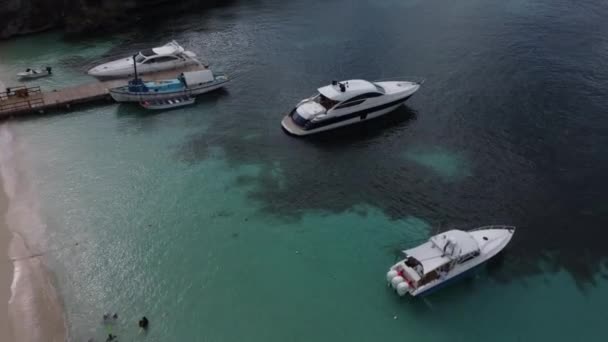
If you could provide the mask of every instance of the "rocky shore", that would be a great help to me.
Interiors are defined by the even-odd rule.
[[[5,0],[0,7],[0,33],[0,39],[5,39],[13,36],[38,32],[61,27],[67,33],[108,32],[131,24],[143,16],[155,13],[167,13],[167,9],[178,10],[215,6],[230,2],[230,0],[184,1],[177,2],[169,0],[106,0],[102,1],[92,0]]]

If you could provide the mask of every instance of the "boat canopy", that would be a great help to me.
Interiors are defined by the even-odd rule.
[[[199,70],[201,71],[183,72],[180,76],[185,84],[188,87],[210,82],[214,80],[213,74],[211,70]]]
[[[335,82],[331,85],[324,86],[318,89],[319,93],[330,99],[340,102],[348,100],[356,96],[368,93],[380,93],[377,87],[372,83],[368,81],[362,80],[347,80],[349,81]],[[344,91],[342,91],[341,87],[344,87]]]
[[[421,265],[423,270],[422,274],[426,274],[440,267],[445,264],[449,263],[451,259],[443,254],[443,251],[436,247],[433,243],[429,241],[421,245],[411,249],[403,251],[407,256],[413,258]]]
[[[455,258],[472,253],[479,252],[479,246],[475,239],[467,232],[459,230],[451,230],[429,238],[431,239],[423,244],[414,248],[402,251],[409,257],[412,257],[422,266],[423,274],[427,274],[446,264],[451,262]]]
[[[449,252],[453,256],[466,255],[475,252],[479,252],[479,246],[476,240],[467,232],[460,230],[451,230],[434,236],[430,239],[437,247],[443,251]],[[450,244],[454,246],[452,251],[449,251],[450,247],[449,246]]]

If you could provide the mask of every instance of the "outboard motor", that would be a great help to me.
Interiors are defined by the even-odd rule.
[[[49,65],[48,67],[47,65],[46,70],[49,75],[52,74],[52,69]]]

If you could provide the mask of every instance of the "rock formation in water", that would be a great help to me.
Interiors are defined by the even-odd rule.
[[[156,11],[164,12],[168,9],[182,9],[186,6],[216,5],[223,2],[229,2],[220,0],[194,1],[150,0],[0,0],[0,39],[6,38],[17,35],[44,31],[49,29],[62,27],[67,33],[98,32],[104,32],[133,23],[143,13],[148,13]]]

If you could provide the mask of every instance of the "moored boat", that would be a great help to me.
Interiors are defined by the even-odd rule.
[[[416,296],[429,293],[456,279],[495,256],[509,243],[515,231],[515,226],[486,226],[468,231],[456,230],[451,230],[435,235],[422,245],[403,251],[405,258],[391,267],[386,276],[387,283],[401,296],[407,295]]]
[[[47,67],[43,69],[35,69],[27,68],[24,72],[20,72],[16,75],[21,79],[35,79],[52,75],[52,69],[51,67]]]
[[[282,127],[288,134],[300,136],[312,134],[372,119],[390,112],[402,104],[420,88],[422,82],[402,81],[394,81],[372,82],[358,79],[339,82],[335,81],[331,84],[318,89],[318,94],[303,100],[287,115],[282,119]]]
[[[187,96],[178,97],[168,98],[153,100],[145,100],[139,103],[144,109],[159,110],[170,109],[180,107],[193,104],[195,101],[194,97]]]
[[[191,65],[202,65],[194,52],[186,50],[174,40],[164,45],[146,50],[142,50],[134,55],[102,64],[90,69],[87,73],[92,76],[100,78],[125,77],[130,77],[134,76],[133,69],[133,64],[137,64],[138,73],[142,74],[176,69]]]
[[[227,76],[223,75],[214,75],[210,69],[200,70],[201,71],[184,72],[174,79],[144,82],[138,77],[128,83],[129,85],[110,89],[109,92],[112,98],[118,102],[138,102],[154,100],[163,98],[182,97],[186,96],[191,97],[215,90],[221,87],[229,80]]]

